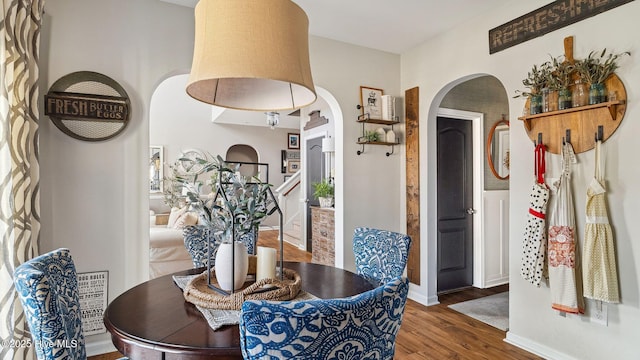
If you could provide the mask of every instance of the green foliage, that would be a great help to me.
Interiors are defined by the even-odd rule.
[[[617,60],[624,55],[630,55],[630,52],[624,52],[619,54],[607,53],[606,47],[600,54],[599,56],[593,51],[589,53],[588,57],[582,60],[576,61],[575,66],[576,70],[580,76],[581,80],[586,83],[595,84],[601,84],[612,74],[613,74],[618,67]]]
[[[604,82],[618,67],[617,60],[624,55],[630,55],[630,52],[624,52],[619,54],[607,53],[606,47],[598,56],[596,52],[591,52],[586,59],[580,60],[576,60],[573,65],[560,57],[553,57],[539,66],[533,65],[532,70],[527,73],[527,77],[522,80],[522,84],[530,91],[524,91],[516,90],[515,98],[523,96],[527,97],[540,94],[543,88],[548,88],[552,90],[559,90],[568,88],[571,84],[573,74],[577,72],[582,82],[590,84],[599,84]]]
[[[542,89],[547,86],[549,75],[552,71],[551,67],[551,63],[547,61],[540,66],[533,65],[532,70],[527,73],[527,77],[522,80],[522,84],[530,91],[524,91],[516,90],[517,95],[513,98],[522,97],[520,96],[529,97],[532,95],[539,95]]]
[[[381,139],[379,139],[379,135],[377,132],[373,131],[366,131],[365,134],[365,140],[368,142],[376,142]]]
[[[575,69],[574,65],[568,61],[564,60],[564,56],[559,57],[551,57],[550,64],[552,70],[548,73],[547,86],[550,90],[557,90],[568,89],[572,82],[572,75]]]
[[[185,203],[184,197],[182,195],[182,182],[177,180],[177,178],[180,175],[176,165],[173,164],[168,166],[172,175],[163,178],[163,200],[165,204],[172,208],[174,207],[179,208],[183,207]]]
[[[327,179],[323,179],[321,182],[317,182],[312,184],[313,188],[314,188],[314,192],[313,196],[317,199],[321,197],[325,198],[329,198],[334,196],[334,186]]]
[[[256,230],[259,225],[275,208],[276,203],[270,191],[271,185],[264,183],[257,177],[246,177],[239,173],[239,164],[228,164],[218,155],[215,160],[198,159],[196,160],[203,168],[187,177],[181,176],[176,176],[172,179],[186,188],[187,203],[192,211],[197,211],[205,225],[215,229],[215,233],[223,236],[224,240],[229,239],[234,223],[237,236]],[[210,177],[213,181],[212,186],[215,192],[208,196],[204,197],[199,193],[198,177],[211,172],[215,173]]]

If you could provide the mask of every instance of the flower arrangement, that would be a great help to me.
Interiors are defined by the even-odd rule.
[[[240,164],[227,163],[218,155],[213,161],[202,159],[195,160],[202,168],[189,176],[183,176],[175,173],[171,180],[185,188],[187,201],[192,211],[198,212],[203,224],[214,229],[215,234],[222,237],[224,241],[229,241],[231,232],[235,225],[236,239],[242,235],[256,230],[259,225],[274,209],[271,205],[277,205],[270,191],[271,184],[263,183],[257,176],[249,177],[242,175],[239,171]],[[198,177],[210,173],[215,186],[214,191],[208,196],[204,197],[200,195]]]

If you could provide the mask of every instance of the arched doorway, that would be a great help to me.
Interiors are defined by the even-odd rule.
[[[503,237],[498,239],[487,239],[488,224],[508,227],[508,209],[500,212],[501,219],[496,219],[497,215],[494,211],[488,211],[486,201],[500,201],[491,196],[493,192],[499,191],[506,194],[506,201],[502,202],[502,206],[508,206],[508,182],[497,185],[488,167],[484,150],[489,130],[495,121],[502,118],[502,114],[508,114],[508,97],[502,83],[492,75],[474,74],[457,80],[444,87],[435,98],[429,111],[426,145],[428,154],[423,164],[429,169],[438,169],[437,118],[444,113],[449,116],[457,117],[474,122],[473,141],[473,202],[472,209],[476,211],[473,215],[473,242],[472,287],[489,287],[508,282],[508,231],[504,231]],[[439,195],[437,171],[428,171],[427,176],[427,186],[428,190],[427,203],[422,206],[427,215],[428,260],[427,264],[428,284],[427,294],[429,303],[437,302],[439,262],[438,247],[441,236],[438,230],[438,219],[437,202]],[[466,212],[467,209],[459,209]]]

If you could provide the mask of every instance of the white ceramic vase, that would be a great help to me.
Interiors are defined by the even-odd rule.
[[[219,245],[215,260],[215,275],[219,285],[225,291],[233,291],[241,289],[246,279],[248,270],[248,255],[246,247],[243,243],[237,242],[233,242],[233,246],[235,247],[235,262],[232,269],[232,243],[223,243]],[[232,273],[234,277],[234,289],[232,290]]]
[[[333,206],[333,202],[334,198],[332,197],[318,197],[319,203],[321,208],[329,208]]]

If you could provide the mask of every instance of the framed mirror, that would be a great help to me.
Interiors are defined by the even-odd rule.
[[[150,146],[149,176],[149,186],[150,193],[159,193],[163,192],[163,165],[164,161],[163,156],[163,146]]]
[[[499,179],[504,180],[509,178],[510,157],[509,140],[509,121],[503,118],[503,119],[496,122],[491,129],[488,136],[486,153],[489,166],[494,176]]]

